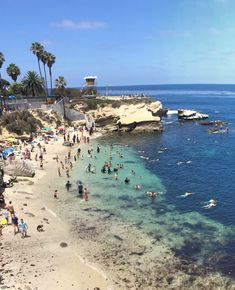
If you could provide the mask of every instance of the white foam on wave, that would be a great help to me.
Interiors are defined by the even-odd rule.
[[[144,159],[149,160],[149,157],[146,157],[141,155],[140,158]]]
[[[167,115],[173,115],[178,114],[178,110],[168,110],[167,113]]]

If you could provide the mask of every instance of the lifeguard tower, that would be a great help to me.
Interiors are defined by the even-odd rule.
[[[85,78],[84,76],[85,83],[83,91],[83,97],[90,98],[95,98],[97,93],[96,86],[96,84],[97,76],[86,76]]]
[[[85,77],[84,78],[85,82],[86,82],[85,86],[88,88],[94,87],[96,86],[96,82],[97,78],[96,76],[87,76]]]

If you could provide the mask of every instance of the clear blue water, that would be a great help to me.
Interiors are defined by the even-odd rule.
[[[166,108],[174,109],[183,108],[194,109],[210,115],[210,120],[216,120],[220,119],[228,122],[229,134],[212,134],[207,132],[208,127],[200,125],[196,122],[189,122],[179,123],[175,114],[163,119],[165,131],[161,134],[148,134],[115,136],[95,141],[101,144],[103,151],[97,160],[92,159],[92,164],[96,165],[98,170],[96,175],[87,175],[84,181],[88,183],[91,191],[91,197],[94,192],[93,203],[102,206],[118,215],[125,220],[136,223],[145,231],[151,235],[163,240],[179,255],[186,256],[204,265],[209,265],[212,270],[218,270],[231,277],[235,278],[235,157],[235,86],[231,85],[202,85],[147,86],[110,88],[109,94],[119,95],[143,93],[161,101]],[[112,151],[113,163],[124,162],[125,170],[120,175],[120,179],[117,183],[112,176],[102,175],[99,169],[104,161],[108,160],[111,142],[114,146]],[[139,176],[143,176],[143,180],[130,176],[133,185],[128,187],[124,185],[123,180],[133,168]],[[143,192],[149,189],[154,189],[162,192],[159,198],[153,201],[149,200]],[[211,199],[217,200],[217,206],[208,210],[202,208],[206,201]],[[139,192],[135,191],[132,186],[136,183],[140,183],[143,189]],[[185,198],[178,197],[186,192],[194,192],[192,196]],[[124,159],[120,160],[116,152],[122,150],[124,153]],[[84,160],[84,166],[88,162]]]

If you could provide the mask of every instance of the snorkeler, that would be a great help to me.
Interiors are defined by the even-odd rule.
[[[187,192],[179,196],[178,197],[182,198],[190,196],[194,194],[195,193],[189,192]]]
[[[105,165],[104,165],[101,170],[102,173],[106,173],[106,169]]]
[[[129,184],[130,182],[130,180],[127,176],[124,181],[126,183],[124,184]]]
[[[145,193],[151,198],[153,198],[157,197],[158,193],[157,192],[149,191]]]
[[[134,170],[132,170],[131,173],[131,175],[135,176],[136,174]]]
[[[216,205],[216,201],[212,199],[210,200],[209,200],[208,204],[204,206],[202,206],[202,208],[209,209],[212,207],[215,207]]]

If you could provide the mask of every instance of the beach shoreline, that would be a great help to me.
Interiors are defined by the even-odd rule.
[[[14,206],[17,216],[25,220],[29,228],[28,232],[29,236],[25,239],[21,239],[19,234],[13,235],[13,225],[6,226],[3,230],[3,235],[0,240],[1,246],[1,260],[2,264],[1,287],[5,286],[11,289],[17,288],[22,289],[97,289],[112,289],[108,280],[107,275],[95,264],[87,262],[80,254],[69,231],[69,227],[56,212],[56,204],[65,193],[65,189],[60,185],[62,177],[58,177],[57,169],[58,163],[53,159],[57,155],[61,156],[68,153],[68,148],[62,146],[62,137],[57,141],[50,142],[47,146],[47,154],[45,155],[44,168],[42,171],[37,165],[35,178],[19,178],[21,181],[5,191],[5,198],[7,203],[11,200]],[[55,187],[59,189],[58,200],[53,199],[53,193],[55,188],[48,188],[49,179],[55,181]],[[43,224],[44,232],[37,232],[36,228],[38,224]],[[67,246],[63,248],[59,245],[62,243]]]
[[[179,290],[184,284],[187,289],[192,289],[195,279],[190,278],[192,273],[197,277],[198,289],[205,289],[199,287],[200,283],[215,283],[215,285],[230,285],[219,275],[210,274],[194,264],[189,265],[187,261],[183,261],[175,256],[173,252],[162,241],[147,234],[136,224],[126,223],[108,211],[92,205],[92,201],[87,204],[80,200],[80,209],[73,218],[73,224],[68,218],[72,199],[77,202],[76,191],[74,184],[71,192],[66,192],[64,185],[66,181],[65,172],[59,177],[57,171],[60,162],[69,151],[71,147],[63,147],[61,137],[58,141],[53,141],[48,144],[43,170],[37,169],[36,175],[32,180],[33,184],[28,181],[21,181],[10,189],[6,189],[6,201],[12,200],[19,217],[23,217],[29,225],[29,233],[30,237],[24,240],[20,239],[19,234],[13,236],[13,230],[10,225],[5,228],[1,240],[3,252],[1,258],[4,265],[2,286],[24,289],[91,289],[137,289],[150,290],[174,287]],[[45,232],[38,233],[35,228],[39,222],[43,224]],[[87,145],[79,144],[85,156],[87,150],[93,143]],[[58,199],[53,198],[54,189],[58,189]],[[77,144],[71,149],[72,156],[76,154]],[[79,178],[82,178],[84,168],[80,168]],[[54,159],[58,154],[59,162]]]

